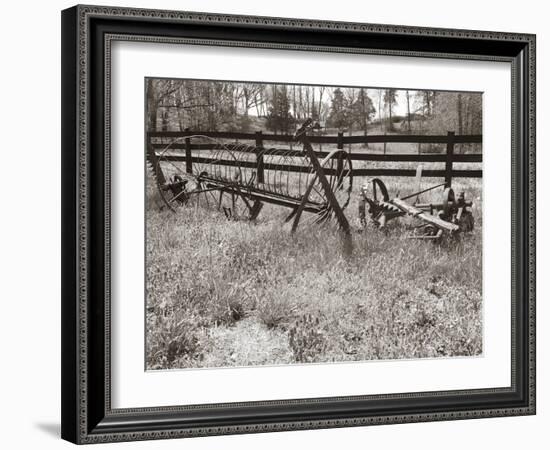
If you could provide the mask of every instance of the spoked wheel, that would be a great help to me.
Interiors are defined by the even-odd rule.
[[[175,211],[192,201],[194,204],[196,195],[201,191],[201,184],[198,178],[185,170],[185,163],[181,164],[180,157],[177,153],[166,150],[158,157],[157,167],[156,171],[163,174],[162,178],[157,176],[157,187],[162,200],[165,206],[171,210]]]
[[[173,211],[186,204],[189,199],[189,195],[187,189],[188,180],[182,178],[179,174],[175,174],[163,183],[157,183],[160,195],[165,205],[166,206]]]
[[[206,144],[210,147],[192,154],[193,160],[190,168],[188,169],[185,149],[179,148],[175,144],[178,140],[174,141],[164,148],[158,157],[157,168],[157,173],[162,173],[163,177],[157,177],[157,186],[164,204],[174,212],[183,206],[220,210],[229,220],[249,219],[253,205],[241,193],[239,187],[242,182],[243,174],[233,153],[224,145],[203,136],[194,136],[195,140],[202,144]],[[233,160],[233,164],[226,163]]]
[[[352,164],[350,154],[342,150],[335,150],[325,157],[320,163],[332,191],[342,211],[349,205],[353,186]],[[308,186],[306,193],[308,199],[308,203],[313,206],[316,212],[306,219],[315,223],[322,223],[334,218],[334,212],[330,206],[325,189],[313,169],[308,175]]]

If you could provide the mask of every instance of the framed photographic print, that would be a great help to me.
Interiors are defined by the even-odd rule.
[[[62,12],[62,437],[75,444],[535,414],[535,35],[89,6],[76,6]]]

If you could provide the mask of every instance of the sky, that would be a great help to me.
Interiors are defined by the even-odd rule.
[[[396,93],[396,104],[394,105],[393,114],[396,115],[406,115],[407,111],[406,103],[405,90],[398,90]],[[377,111],[375,117],[377,118],[379,117],[378,106],[378,89],[368,89],[368,93],[375,105]],[[413,104],[413,96],[414,92],[410,91],[411,113],[414,109]]]

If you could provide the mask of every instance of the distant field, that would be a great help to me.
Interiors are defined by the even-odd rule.
[[[146,309],[147,327],[146,354],[148,369],[234,366],[480,355],[482,351],[482,180],[457,179],[452,183],[456,192],[465,191],[466,197],[474,201],[475,231],[456,240],[443,240],[440,244],[407,239],[413,219],[402,219],[390,223],[385,233],[371,227],[358,233],[357,192],[345,213],[353,226],[354,253],[350,258],[343,257],[340,233],[331,227],[301,226],[293,237],[283,220],[290,210],[270,205],[265,206],[256,223],[228,220],[219,211],[190,205],[175,213],[159,209],[160,202],[153,179],[149,176],[147,192],[147,287]],[[384,178],[391,194],[410,192],[413,179]],[[423,196],[426,201],[439,199],[441,190]],[[353,185],[358,189],[363,180],[356,180]],[[424,181],[427,187],[434,179]]]

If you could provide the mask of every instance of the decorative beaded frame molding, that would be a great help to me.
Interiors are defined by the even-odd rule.
[[[535,35],[279,18],[226,15],[78,5],[62,13],[63,31],[63,128],[62,132],[63,186],[62,379],[62,437],[77,444],[291,430],[535,414]],[[510,62],[512,69],[512,304],[512,385],[508,388],[311,399],[294,399],[283,401],[113,410],[110,400],[110,87],[111,43],[116,40],[283,49],[498,61]],[[472,49],[481,42],[500,44],[489,53],[459,51],[451,53],[424,47],[420,50],[371,47],[265,42],[255,40],[160,36],[146,34],[105,32],[94,45],[91,27],[94,20],[172,26],[236,27],[247,30],[249,36],[261,29],[277,32],[329,31],[338,37],[353,33],[382,40],[397,37],[405,41],[409,38],[432,40],[453,39],[460,43],[471,43]],[[409,408],[387,411],[381,406],[360,412],[350,410],[335,416],[329,406],[343,402],[376,402],[397,400]],[[234,420],[222,421],[209,416],[209,411],[253,407],[265,414],[269,407],[274,411],[273,420],[243,419],[236,414]],[[91,113],[96,92],[91,81],[103,72],[102,116],[104,123],[100,125]],[[438,399],[465,399],[467,408],[437,403]],[[280,410],[298,406],[304,408],[304,414],[285,417]],[[308,416],[307,407],[327,407],[326,413]],[[414,408],[416,401],[433,398],[434,406]],[[102,158],[92,152],[99,141],[103,147]],[[202,413],[200,420],[186,417],[192,411]],[[101,279],[102,290],[98,292],[96,279]]]

